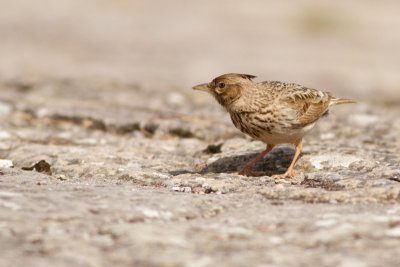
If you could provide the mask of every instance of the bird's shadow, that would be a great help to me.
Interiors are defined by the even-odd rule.
[[[276,147],[270,152],[251,167],[251,170],[262,173],[267,176],[271,176],[276,174],[280,174],[286,171],[290,164],[293,158],[294,154],[294,149],[290,147]],[[176,171],[170,173],[173,175],[177,175],[187,173],[197,173],[201,174],[214,173],[229,173],[238,171],[243,168],[246,164],[256,157],[261,151],[257,153],[249,153],[241,155],[224,157],[220,158],[213,162],[207,165],[202,167],[198,170],[193,172],[185,171]]]

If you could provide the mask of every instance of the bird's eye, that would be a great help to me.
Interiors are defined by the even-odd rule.
[[[223,88],[225,87],[225,83],[221,82],[218,84],[218,87],[222,89]]]

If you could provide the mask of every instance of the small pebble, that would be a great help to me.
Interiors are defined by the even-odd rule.
[[[180,192],[180,187],[179,186],[175,186],[170,189],[173,191]]]
[[[183,192],[192,192],[192,191],[191,187],[183,187]]]
[[[183,187],[175,186],[171,188],[172,191],[179,192],[192,192],[192,188],[190,187]]]
[[[12,161],[10,160],[5,159],[1,159],[0,162],[0,168],[12,168],[14,166]]]

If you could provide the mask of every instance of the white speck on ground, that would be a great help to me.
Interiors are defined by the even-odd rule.
[[[4,159],[0,159],[0,168],[9,168],[13,167],[13,162],[10,160]]]

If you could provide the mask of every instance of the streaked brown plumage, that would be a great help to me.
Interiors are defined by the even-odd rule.
[[[252,80],[256,77],[252,75],[231,73],[222,75],[214,79],[209,84],[201,84],[193,87],[192,89],[206,91],[212,94],[215,98],[229,113],[233,123],[239,130],[248,135],[267,144],[267,148],[237,173],[245,175],[249,174],[256,175],[259,174],[249,170],[251,166],[271,150],[277,144],[287,143],[295,145],[296,151],[291,164],[285,173],[277,178],[294,177],[293,167],[302,149],[302,139],[314,126],[316,122],[323,114],[327,112],[329,106],[334,104],[355,103],[351,100],[335,98],[329,93],[314,89],[309,88],[293,83],[287,83],[276,81],[268,81],[256,83]]]

